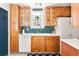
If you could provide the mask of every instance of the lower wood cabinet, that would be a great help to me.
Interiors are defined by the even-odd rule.
[[[45,40],[44,36],[42,37],[41,35],[38,40],[40,41],[38,41],[39,43],[39,52],[45,52]]]
[[[42,36],[32,36],[31,43],[31,51],[34,52],[45,52],[45,38]]]
[[[59,44],[60,39],[59,41],[59,36],[46,36],[46,51],[49,52],[58,52],[59,51],[59,47],[60,43]]]
[[[59,36],[32,36],[31,45],[31,51],[34,52],[59,52],[60,46],[60,42],[59,44],[60,39]]]

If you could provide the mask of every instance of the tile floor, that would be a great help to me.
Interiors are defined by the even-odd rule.
[[[24,52],[20,53],[13,53],[8,56],[60,56],[60,54],[58,53],[27,53]]]

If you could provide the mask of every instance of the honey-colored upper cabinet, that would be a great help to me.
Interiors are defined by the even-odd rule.
[[[20,22],[19,15],[19,6],[15,4],[11,4],[10,7],[10,51],[11,53],[15,53],[19,52],[19,48],[18,43],[18,41],[19,43],[18,38],[19,40],[18,35],[20,31],[20,24],[19,20]]]
[[[20,7],[20,23],[21,21],[20,26],[30,26],[30,21],[31,17],[30,19],[31,13],[30,14],[31,10],[29,6],[25,6],[27,7]]]
[[[79,28],[79,3],[72,3],[71,6],[71,10],[72,22],[72,26],[76,28]]]
[[[59,17],[71,17],[71,7],[70,6],[58,7],[59,6],[55,7],[49,6],[47,7],[45,7],[45,18],[46,26],[54,26],[58,23],[56,23],[56,18]]]
[[[46,7],[45,10],[45,17],[46,21],[45,19],[46,25],[47,26],[52,26],[56,25],[55,15],[55,11],[54,8],[50,7]]]
[[[71,17],[71,7],[69,6],[70,7],[66,6],[64,7],[54,7],[55,11],[55,16],[58,17]]]

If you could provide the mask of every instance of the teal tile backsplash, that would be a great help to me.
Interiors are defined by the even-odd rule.
[[[42,28],[38,29],[32,28],[29,26],[30,27],[22,26],[21,27],[21,34],[23,29],[24,31],[25,29],[25,33],[52,33],[53,29],[54,31],[54,26],[45,26],[45,28]]]

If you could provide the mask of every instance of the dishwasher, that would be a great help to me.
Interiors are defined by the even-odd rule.
[[[31,52],[31,36],[30,35],[26,35],[22,34],[20,35],[19,36],[19,52]]]

